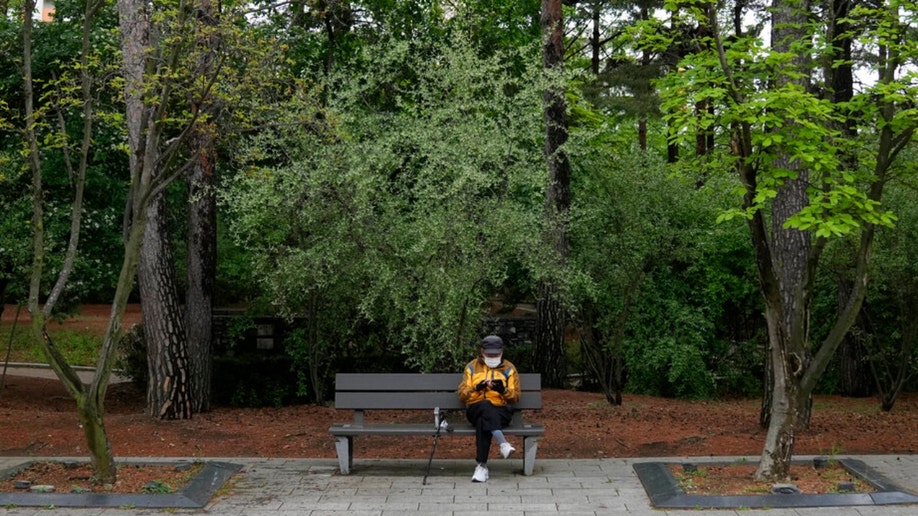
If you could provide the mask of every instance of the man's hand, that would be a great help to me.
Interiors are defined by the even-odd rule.
[[[498,380],[493,380],[491,384],[491,389],[500,394],[504,394],[505,388],[504,384],[502,380],[496,379]]]
[[[475,387],[476,392],[477,391],[481,391],[485,390],[488,386],[489,381],[485,380],[481,380]]]

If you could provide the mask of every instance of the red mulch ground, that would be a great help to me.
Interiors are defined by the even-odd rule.
[[[531,416],[546,426],[546,433],[539,446],[539,458],[574,458],[760,455],[766,433],[758,426],[759,399],[688,401],[633,395],[625,395],[623,407],[610,406],[599,393],[549,389],[544,392],[544,408]],[[185,421],[158,421],[144,413],[144,394],[128,384],[111,385],[106,402],[106,424],[115,457],[250,457],[335,458],[334,439],[326,432],[332,423],[350,420],[351,414],[328,406],[302,405],[280,408],[243,409],[222,407]],[[795,454],[809,455],[916,453],[918,429],[918,394],[902,395],[891,413],[881,412],[877,400],[817,396],[811,428],[798,433]],[[58,381],[20,377],[7,377],[0,398],[0,456],[86,456],[86,449],[74,405]],[[431,442],[427,437],[406,438],[371,437],[355,439],[356,458],[426,458]],[[453,437],[439,440],[437,458],[470,458],[475,450],[472,437]],[[375,421],[432,420],[432,414],[377,411],[366,416]],[[3,320],[12,314],[6,309]]]
[[[760,455],[765,435],[757,423],[759,400],[690,401],[628,395],[620,408],[608,405],[601,394],[549,389],[544,391],[544,409],[531,415],[547,427],[539,448],[540,458],[575,458]],[[326,432],[332,423],[350,420],[351,414],[328,406],[300,405],[281,408],[218,408],[185,421],[159,421],[144,414],[144,394],[128,383],[110,386],[106,403],[106,425],[116,457],[279,457],[334,458],[334,439]],[[899,400],[891,413],[880,412],[876,400],[817,396],[811,428],[797,435],[796,454],[836,454],[916,453],[918,429],[918,396],[910,393]],[[85,456],[84,439],[72,401],[58,381],[8,376],[0,397],[0,456]],[[368,437],[355,440],[357,458],[422,458],[416,450],[428,448],[429,438],[416,437],[417,443],[405,442],[405,438]],[[437,456],[443,458],[467,458],[473,449],[471,437],[452,437],[439,441]],[[374,411],[366,416],[375,421],[433,420],[430,413]]]

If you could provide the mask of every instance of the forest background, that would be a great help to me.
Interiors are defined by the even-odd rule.
[[[531,341],[505,336],[515,363],[560,387],[572,374],[620,404],[622,391],[689,398],[765,395],[761,422],[768,424],[779,335],[797,340],[779,369],[812,381],[800,389],[859,396],[878,394],[884,408],[891,409],[899,391],[916,387],[918,210],[915,169],[916,5],[895,0],[878,5],[841,0],[805,6],[793,2],[672,5],[661,3],[490,1],[430,2],[203,3],[57,2],[53,21],[31,23],[31,2],[4,2],[0,33],[4,65],[0,165],[0,300],[57,316],[82,303],[113,302],[111,330],[92,360],[110,369],[113,348],[125,345],[119,320],[129,299],[143,303],[142,357],[150,416],[170,419],[208,411],[212,371],[210,314],[214,306],[244,306],[239,333],[258,316],[273,315],[292,325],[283,346],[296,398],[324,402],[336,370],[451,371],[474,355],[478,336],[495,328],[500,315],[533,306],[538,326]],[[31,343],[41,346],[62,377],[70,376],[40,316]],[[86,391],[73,384],[75,398],[104,396],[105,381]],[[174,370],[188,372],[189,390],[175,389]]]

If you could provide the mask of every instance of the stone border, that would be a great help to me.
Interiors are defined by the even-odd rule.
[[[0,507],[117,507],[140,508],[203,508],[213,497],[215,492],[222,487],[231,476],[241,469],[241,465],[224,462],[205,462],[204,468],[179,492],[163,494],[67,493],[0,493]],[[29,461],[0,472],[0,478],[8,478],[38,461]],[[132,461],[118,466],[141,465],[171,465],[188,464],[188,461],[168,462],[140,462]]]
[[[798,494],[726,495],[722,496],[706,495],[688,495],[678,485],[667,466],[680,463],[656,462],[636,463],[632,466],[655,508],[670,509],[691,509],[788,508],[889,505],[918,503],[918,497],[906,491],[858,459],[838,459],[838,462],[854,475],[871,484],[878,490],[874,493]],[[697,465],[722,465],[731,463],[719,462],[698,462]]]

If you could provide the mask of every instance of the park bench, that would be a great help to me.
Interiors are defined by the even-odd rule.
[[[352,422],[335,424],[328,430],[336,438],[336,448],[341,474],[348,474],[353,464],[354,438],[358,436],[376,435],[389,436],[437,435],[437,426],[434,421],[434,411],[454,411],[448,422],[448,430],[439,432],[441,437],[452,435],[475,436],[475,428],[465,419],[465,405],[458,399],[457,390],[463,374],[366,374],[338,373],[336,377],[335,409],[353,409],[354,415]],[[514,411],[511,424],[503,430],[504,434],[523,437],[523,473],[531,476],[536,456],[538,440],[545,432],[541,424],[523,422],[522,410],[542,409],[540,374],[520,374],[521,398],[513,407]],[[427,411],[431,416],[424,423],[365,423],[365,412],[369,410],[408,410]],[[474,456],[474,444],[469,451]]]

